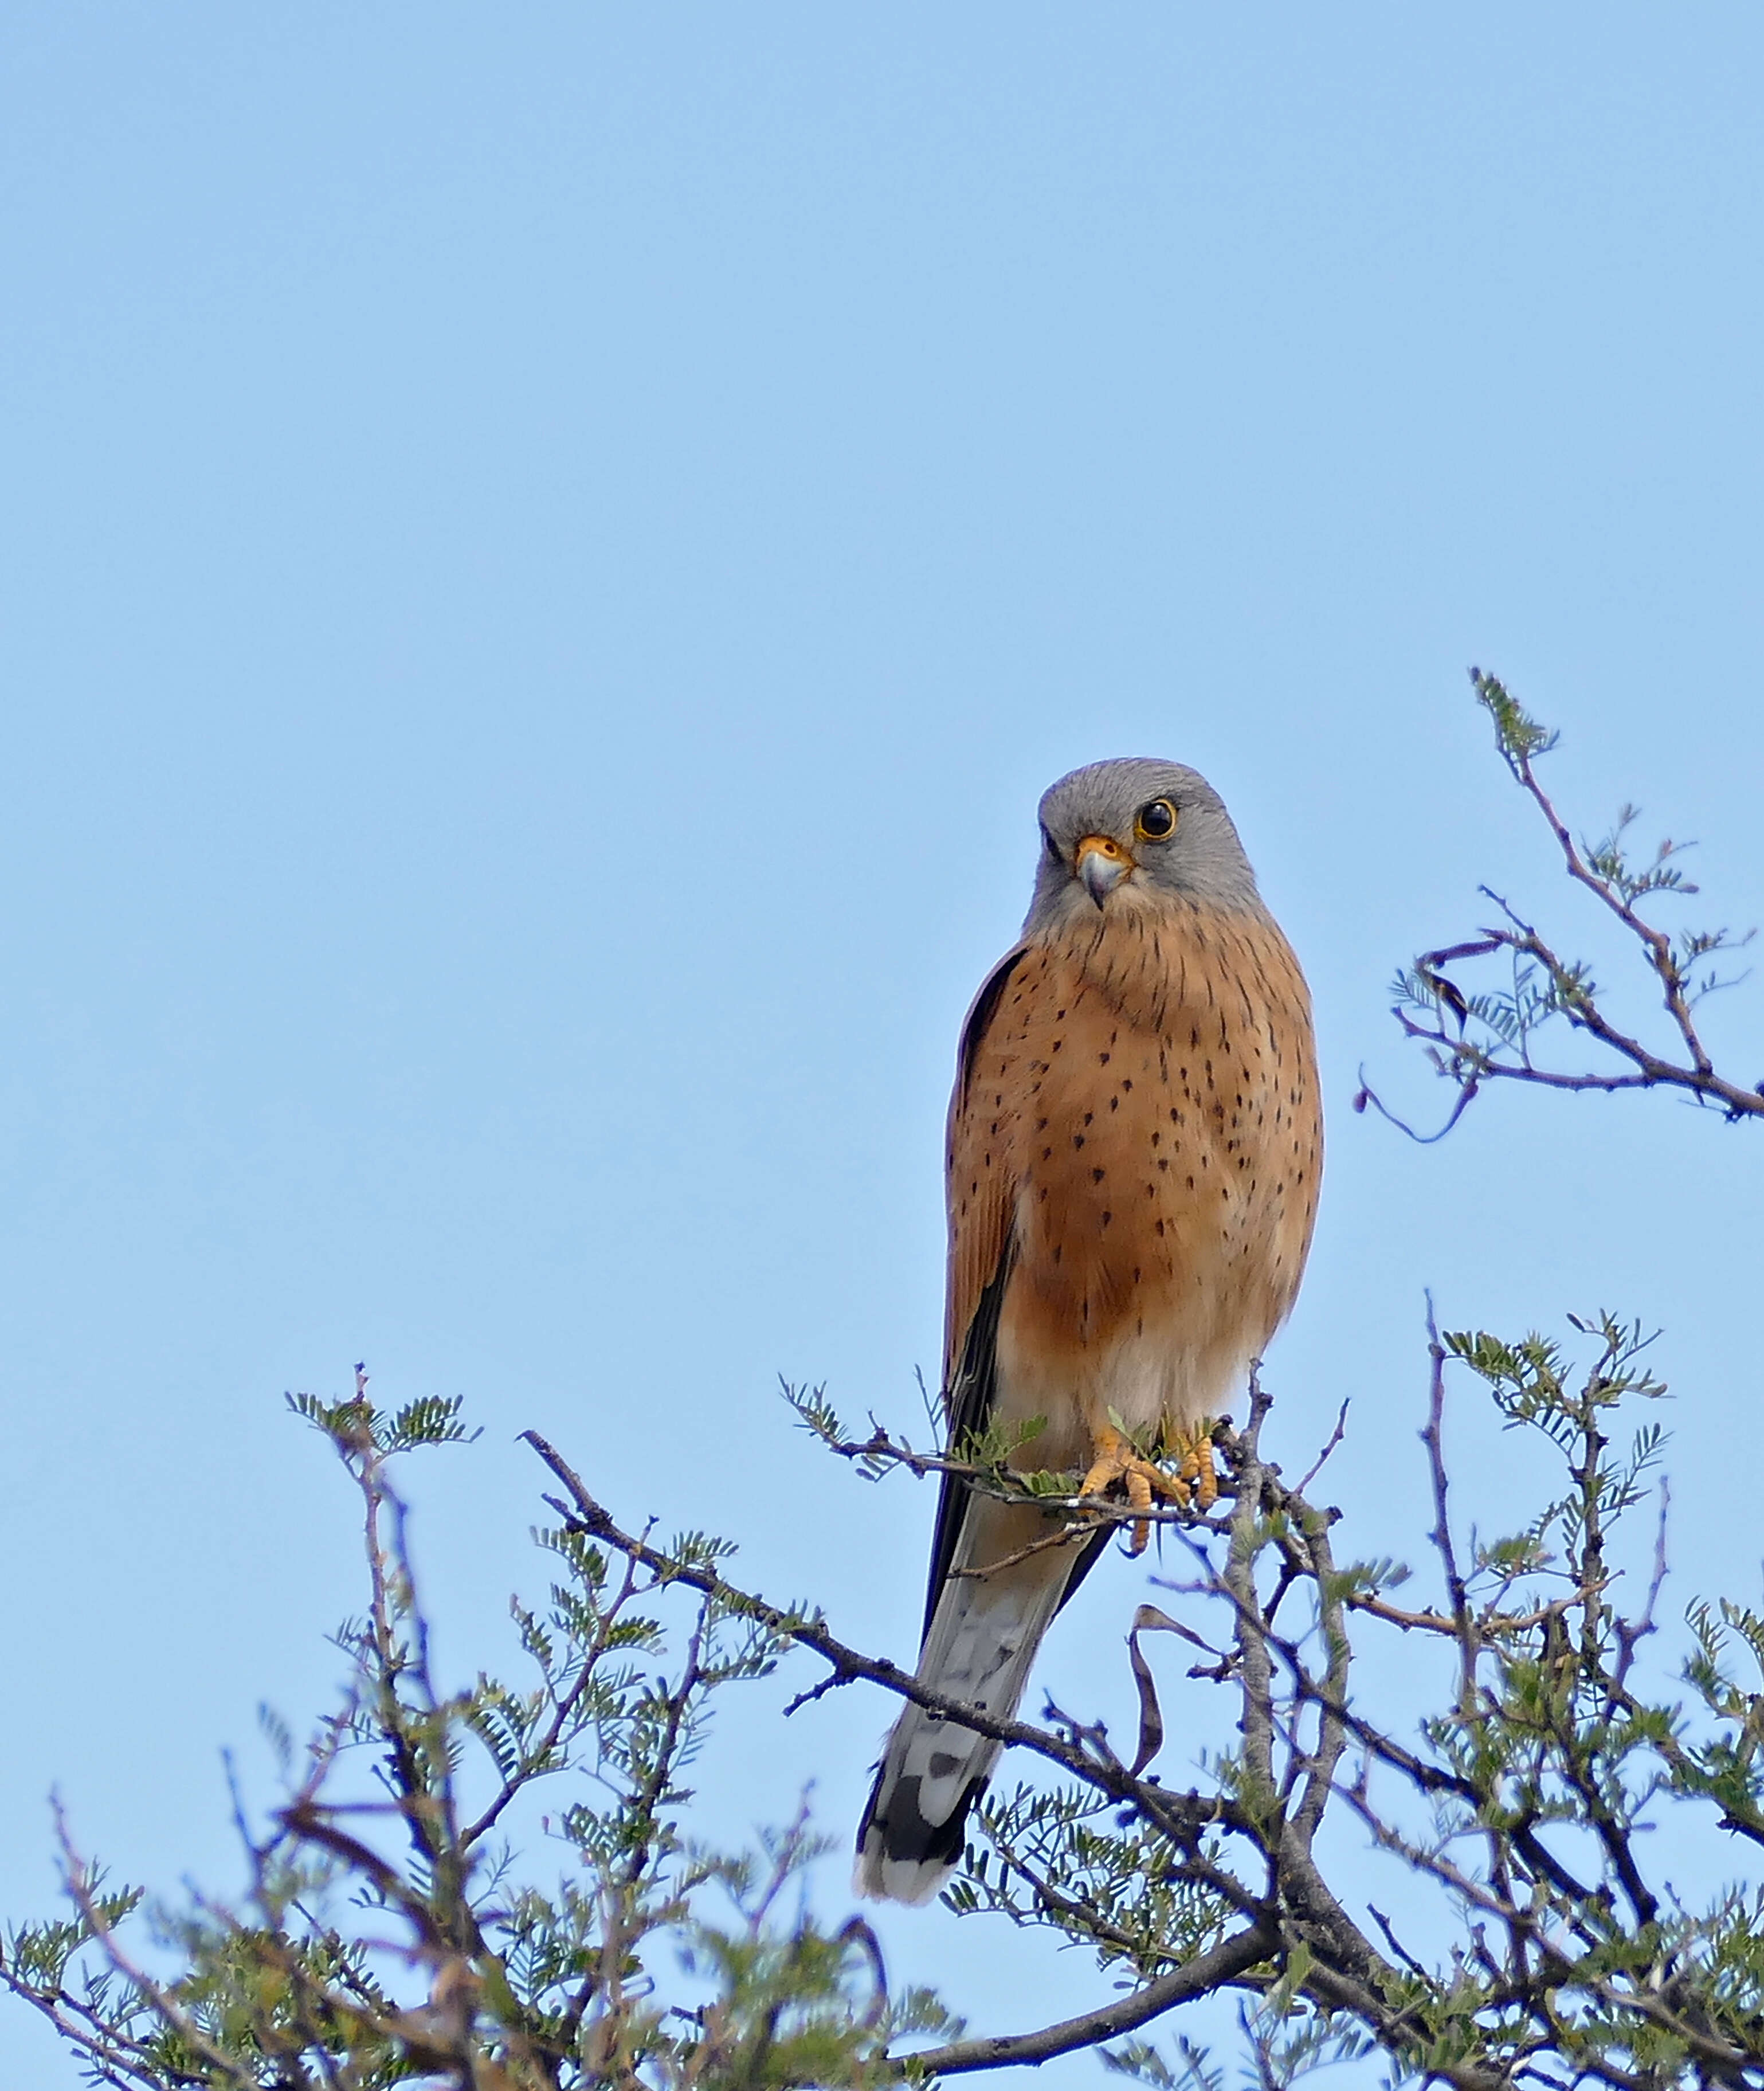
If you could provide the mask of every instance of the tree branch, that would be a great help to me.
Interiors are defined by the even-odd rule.
[[[999,1720],[963,1701],[936,1692],[891,1661],[868,1657],[836,1637],[820,1622],[775,1606],[708,1569],[684,1563],[621,1528],[559,1454],[538,1432],[520,1434],[568,1491],[570,1502],[553,1506],[581,1530],[648,1567],[660,1583],[682,1584],[814,1653],[831,1666],[840,1682],[863,1679],[971,1731],[1037,1754],[1111,1797],[1137,1807],[1167,1833],[1181,1839],[1211,1823],[1249,1831],[1241,1812],[1227,1800],[1172,1794],[1155,1783],[1134,1778],[1117,1762],[1104,1761],[1041,1728],[1018,1722]]]
[[[1134,2032],[1183,2003],[1218,1989],[1277,1952],[1281,1941],[1278,1926],[1271,1918],[1249,1926],[1112,2004],[1029,2033],[958,2041],[898,2059],[904,2070],[946,2076],[1039,2063]]]

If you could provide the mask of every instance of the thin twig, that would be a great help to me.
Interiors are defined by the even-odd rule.
[[[1332,1455],[1344,1441],[1351,1398],[1344,1397],[1333,1429],[1313,1464],[1297,1485],[1294,1494],[1302,1497],[1317,1477]]]
[[[1426,1304],[1426,1326],[1429,1340],[1430,1382],[1428,1418],[1421,1436],[1427,1451],[1435,1521],[1429,1537],[1442,1562],[1461,1654],[1460,1709],[1467,1716],[1474,1707],[1476,1669],[1480,1640],[1469,1602],[1467,1588],[1457,1562],[1449,1514],[1448,1477],[1443,1446],[1445,1354],[1430,1294]]]

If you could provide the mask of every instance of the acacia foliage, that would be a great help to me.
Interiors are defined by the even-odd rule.
[[[666,1574],[599,1546],[572,1520],[534,1533],[551,1578],[544,1602],[510,1606],[527,1682],[485,1675],[447,1690],[437,1681],[397,1470],[408,1458],[463,1439],[457,1401],[419,1400],[393,1414],[375,1408],[359,1369],[354,1393],[336,1403],[295,1396],[293,1408],[329,1440],[359,1497],[365,1606],[333,1636],[350,1666],[346,1695],[299,1751],[279,1721],[269,1722],[286,1793],[260,1833],[235,1806],[247,1874],[241,1899],[148,1908],[140,1890],[113,1888],[62,1828],[69,1916],[12,1929],[2,1969],[6,1986],[49,2017],[97,2083],[149,2091],[196,2085],[361,2091],[408,2083],[512,2091],[617,2084],[703,2088],[880,2082],[890,2042],[949,2023],[929,1998],[889,1995],[873,1937],[859,1920],[824,1929],[794,1895],[817,1843],[801,1819],[742,1854],[720,1852],[691,1835],[692,1773],[717,1696],[773,1670],[789,1637],[718,1593],[673,1587],[684,1573],[713,1577],[727,1545],[693,1532],[665,1543]]]
[[[361,1508],[364,1610],[338,1630],[349,1685],[302,1746],[272,1721],[285,1791],[263,1822],[234,1802],[246,1876],[239,1897],[150,1905],[62,1836],[67,1910],[9,1932],[0,1983],[54,2024],[93,2082],[137,2090],[368,2091],[401,2083],[485,2091],[864,2085],[983,2072],[1086,2048],[1147,2084],[1220,2091],[1233,2059],[1197,2042],[1182,2007],[1233,1996],[1252,2081],[1271,2087],[1345,2060],[1394,2081],[1608,2085],[1622,2091],[1764,2084],[1764,1615],[1731,1597],[1693,1603],[1681,1672],[1655,1661],[1667,1513],[1652,1337],[1620,1314],[1570,1315],[1560,1336],[1429,1330],[1423,1435],[1431,1485],[1425,1575],[1353,1555],[1313,1485],[1341,1434],[1296,1487],[1262,1451],[1271,1395],[1256,1376],[1245,1425],[1215,1431],[1224,1486],[1212,1509],[1154,1511],[1185,1571],[1135,1615],[1129,1649],[1140,1721],[1129,1757],[1099,1722],[1050,1705],[1037,1722],[996,1722],[939,1697],[893,1662],[847,1645],[811,1606],[772,1603],[735,1580],[724,1541],[626,1531],[558,1450],[531,1438],[551,1477],[544,1599],[512,1607],[523,1679],[439,1680],[407,1535],[402,1466],[465,1436],[454,1403],[377,1409],[361,1376],[346,1399],[294,1403],[333,1448]],[[735,1854],[696,1838],[692,1777],[721,1697],[789,1662],[809,1696],[858,1686],[911,1699],[1014,1745],[945,1900],[960,1916],[1045,1933],[1095,1957],[1101,2002],[1073,2020],[970,2037],[932,1996],[895,1993],[862,1916],[815,1915],[802,1878],[819,1845],[805,1817]],[[1611,1020],[1594,975],[1491,893],[1489,926],[1426,954],[1398,977],[1396,1015],[1456,1093],[1447,1128],[1499,1080],[1565,1090],[1671,1089],[1736,1123],[1764,1115],[1764,1096],[1717,1070],[1697,1022],[1726,933],[1667,931],[1647,911],[1692,891],[1669,845],[1638,867],[1626,855],[1628,813],[1596,845],[1576,840],[1537,780],[1552,739],[1493,677],[1474,676],[1500,755],[1556,839],[1568,875],[1621,929],[1660,1006],[1662,1043]],[[983,1438],[922,1449],[883,1426],[848,1431],[822,1392],[794,1392],[798,1420],[867,1477],[958,1472],[970,1487],[1039,1503],[1056,1546],[1142,1514],[1073,1495],[1074,1477],[1020,1472],[1022,1445]],[[1450,1487],[1443,1425],[1452,1389],[1471,1391],[1541,1447],[1553,1481],[1525,1508],[1467,1519]],[[1204,1777],[1184,1791],[1155,1774],[1172,1666],[1215,1694]],[[1357,1684],[1373,1636],[1429,1645],[1400,1705]],[[1719,1857],[1700,1895],[1671,1870],[1693,1834]],[[1401,1886],[1387,1911],[1362,1898],[1366,1846]]]

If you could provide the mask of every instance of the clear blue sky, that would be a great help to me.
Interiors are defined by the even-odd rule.
[[[765,1588],[819,1595],[851,1637],[900,1653],[912,1645],[931,1505],[907,1485],[867,1490],[793,1436],[772,1391],[779,1372],[906,1422],[939,1341],[941,1114],[957,1020],[1026,902],[1038,791],[1078,761],[1141,752],[1194,762],[1223,791],[1315,986],[1333,1144],[1309,1288],[1272,1364],[1289,1457],[1355,1403],[1335,1484],[1370,1551],[1419,1552],[1421,1307],[1513,1330],[1606,1302],[1665,1324],[1681,1504],[1673,1594],[1756,1581],[1758,1137],[1663,1103],[1491,1098],[1445,1148],[1422,1151],[1347,1110],[1358,1063],[1428,1110],[1383,1011],[1393,964],[1478,919],[1478,880],[1573,919],[1467,699],[1477,660],[1565,729],[1553,780],[1587,826],[1636,796],[1653,831],[1695,834],[1717,916],[1764,917],[1761,420],[1764,19],[1754,6],[468,6],[136,7],[14,0],[0,25],[0,1376],[6,1682],[0,1908],[49,1903],[49,1788],[125,1874],[234,1884],[218,1752],[233,1744],[264,1791],[255,1706],[315,1712],[338,1666],[321,1636],[355,1598],[343,1491],[279,1405],[284,1388],[341,1392],[359,1356],[382,1394],[462,1393],[486,1436],[422,1482],[416,1531],[458,1671],[497,1661],[539,1484],[515,1432],[541,1427],[622,1512],[722,1528]],[[714,1804],[725,1826],[785,1816],[811,1775],[820,1819],[845,1836],[887,1709],[848,1692],[777,1727],[737,1722]],[[1099,1994],[1092,1974],[936,1912],[887,1920],[892,1955],[1005,2030]],[[1061,1625],[1043,1675],[1074,1701],[1123,1709],[1120,1632],[1143,1580],[1117,1563]],[[0,2076],[54,2091],[75,2075],[17,2012],[0,2013]],[[1764,1073],[1755,985],[1715,1014],[1743,1076]]]

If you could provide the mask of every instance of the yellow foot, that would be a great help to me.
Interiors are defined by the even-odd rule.
[[[1104,1495],[1117,1483],[1124,1484],[1130,1508],[1137,1513],[1150,1512],[1155,1494],[1185,1507],[1192,1501],[1199,1509],[1209,1508],[1217,1498],[1217,1477],[1212,1463],[1211,1434],[1204,1428],[1177,1437],[1171,1449],[1181,1456],[1177,1474],[1172,1475],[1138,1453],[1117,1429],[1108,1426],[1097,1436],[1095,1459],[1081,1485],[1080,1494],[1086,1497]],[[1129,1551],[1135,1554],[1143,1551],[1149,1540],[1149,1522],[1142,1515],[1133,1525]]]
[[[1194,1507],[1203,1511],[1211,1508],[1218,1499],[1218,1472],[1214,1462],[1211,1425],[1204,1421],[1192,1431],[1177,1433],[1170,1441],[1170,1451],[1178,1458],[1177,1478],[1192,1490]]]

